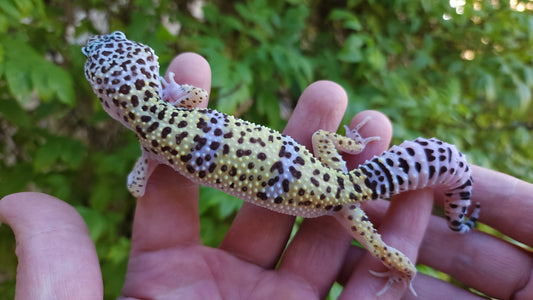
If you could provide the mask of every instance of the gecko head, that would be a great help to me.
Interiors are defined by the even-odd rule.
[[[90,38],[86,46],[82,48],[82,52],[87,58],[85,65],[85,76],[92,86],[93,90],[100,100],[105,111],[112,117],[123,123],[127,128],[132,128],[131,122],[135,119],[135,110],[140,110],[145,102],[159,99],[161,86],[160,82],[158,58],[150,47],[127,39],[123,32],[116,31],[106,35],[98,35]]]

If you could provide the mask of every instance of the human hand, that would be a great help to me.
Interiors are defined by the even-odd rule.
[[[344,278],[345,288],[341,297],[372,298],[385,285],[385,280],[372,276],[368,271],[383,268],[380,262],[369,256],[362,258],[364,251],[349,251],[351,238],[333,218],[305,219],[291,243],[286,246],[295,218],[273,212],[245,203],[233,223],[226,237],[218,249],[203,247],[199,234],[198,201],[198,187],[164,166],[159,166],[151,177],[145,196],[138,201],[133,227],[132,249],[122,298],[192,298],[324,298],[335,280]],[[8,196],[0,202],[0,220],[10,224],[16,235],[18,244],[19,268],[17,276],[17,297],[24,298],[32,292],[42,296],[44,292],[53,293],[54,298],[101,298],[102,282],[96,254],[83,221],[71,207],[56,199],[42,194],[26,193]],[[303,94],[285,131],[310,149],[310,136],[319,128],[335,131],[344,113],[347,100],[344,91],[334,83],[323,81],[311,85]],[[401,195],[404,200],[394,201],[380,227],[384,240],[414,258],[428,221],[432,203],[432,193],[427,189]],[[352,167],[387,149],[392,132],[389,121],[380,113],[367,111],[356,116],[351,124],[356,124],[370,114],[373,119],[360,131],[365,136],[381,136],[381,141],[370,144],[362,155],[345,158]],[[209,65],[201,58],[192,54],[185,54],[178,57],[170,66],[178,81],[209,89]],[[395,285],[379,299],[399,299],[405,286]]]

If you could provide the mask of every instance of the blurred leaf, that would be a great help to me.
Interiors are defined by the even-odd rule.
[[[362,29],[362,26],[358,18],[354,13],[347,10],[334,9],[330,14],[329,17],[332,20],[340,20],[344,21],[343,24],[345,28],[355,30],[353,31],[358,31]]]
[[[4,168],[0,168],[0,198],[6,195],[17,192],[24,191],[29,183],[33,180],[34,175],[30,164],[22,162],[23,163],[19,163],[14,167]]]
[[[0,100],[0,116],[9,122],[19,127],[27,127],[31,125],[30,123],[31,121],[28,115],[20,106],[16,101],[8,100]]]
[[[77,168],[82,163],[85,153],[85,147],[80,142],[66,137],[56,136],[51,136],[46,141],[37,151],[34,162],[34,169],[38,172],[43,172],[48,171],[54,167],[58,167],[60,165],[70,168]]]
[[[22,18],[22,14],[18,11],[11,1],[7,0],[4,1],[0,1],[0,10],[1,10],[7,15],[15,19],[19,20]]]
[[[362,49],[366,42],[366,36],[359,34],[351,34],[344,43],[341,51],[339,54],[338,58],[343,61],[348,62],[360,62],[364,58],[363,54]]]
[[[96,242],[105,234],[109,225],[107,220],[105,216],[98,212],[84,206],[75,206],[76,210],[80,213],[87,225],[90,230],[90,235],[93,241]]]
[[[3,37],[0,41],[0,45],[4,46],[6,59],[5,66],[5,75],[11,91],[22,104],[26,104],[29,100],[34,88],[45,101],[50,101],[55,94],[61,102],[72,105],[75,101],[73,87],[73,83],[70,74],[42,57],[32,48],[28,44],[9,37]]]

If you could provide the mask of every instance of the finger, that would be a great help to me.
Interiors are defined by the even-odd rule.
[[[189,84],[203,89],[209,91],[211,87],[211,70],[208,62],[201,56],[195,53],[187,52],[188,53],[183,53],[174,58],[169,66],[165,75],[168,80],[168,72],[175,72],[175,82],[182,84]],[[198,107],[207,107],[207,100]]]
[[[479,231],[472,231],[466,234],[460,234],[450,231],[442,218],[433,217],[422,246],[419,261],[425,264],[448,274],[465,284],[492,297],[500,299],[520,299],[517,295],[525,295],[533,289],[533,284],[530,277],[533,264],[533,259],[530,252],[495,237]]]
[[[529,246],[533,246],[533,235],[531,235],[533,228],[533,222],[522,222],[517,226],[516,220],[528,220],[533,213],[533,203],[530,198],[533,193],[533,184],[518,179],[509,175],[474,165],[471,165],[473,179],[474,183],[472,197],[472,202],[478,202],[481,204],[480,221],[496,229],[506,235]],[[437,193],[437,202],[442,206],[444,198],[442,193]]]
[[[74,208],[59,199],[44,194],[34,193],[19,193],[4,197],[0,202],[0,221],[8,224],[13,230],[17,243],[16,254],[18,258],[18,263],[16,285],[16,299],[22,299],[101,299],[103,295],[103,287],[98,258],[86,224]]]
[[[481,203],[482,209],[480,213],[480,221],[517,240],[530,246],[533,246],[533,222],[520,222],[520,226],[517,226],[517,220],[529,220],[533,214],[533,203],[532,199],[533,191],[533,184],[518,179],[508,175],[480,167],[476,166],[472,166],[474,182],[473,191],[473,201]]]
[[[450,299],[473,300],[481,300],[486,298],[476,295],[458,287],[450,283],[446,282],[440,280],[424,274],[419,274],[416,279],[414,283],[414,287],[417,292],[418,297],[410,293],[405,293],[401,299],[404,300],[433,299]]]
[[[268,268],[275,266],[285,246],[290,234],[294,220],[294,217],[270,211],[245,202],[241,208],[220,247],[239,257],[263,267]],[[344,90],[334,83],[327,81],[320,81],[312,84],[303,92],[284,132],[311,150],[311,135],[318,129],[334,130],[338,127],[346,107],[346,96]]]
[[[179,245],[201,244],[199,233],[200,229],[198,210],[198,185],[194,184],[167,166],[160,165],[153,172],[148,182],[145,195],[138,200],[133,224],[132,243],[132,255],[137,251],[143,251],[167,248]],[[175,80],[179,83],[187,83],[208,90],[210,89],[211,73],[208,62],[199,55],[191,53],[185,53],[176,57],[169,66],[169,71],[175,72]],[[206,107],[207,101],[200,106]]]
[[[378,230],[387,244],[397,249],[407,255],[412,262],[416,262],[418,248],[421,242],[425,232],[433,204],[433,192],[429,188],[415,191],[403,193],[393,198],[389,207],[379,226]],[[386,272],[387,268],[378,260],[367,253],[357,266],[344,289],[339,299],[346,299],[356,296],[365,299],[372,299],[385,285],[388,278],[379,278],[371,275],[368,270],[373,270],[379,272]],[[397,295],[401,295],[405,290],[407,286],[400,284],[393,284],[386,293],[380,296],[380,299],[397,299]],[[365,208],[372,221],[376,224],[375,219],[374,206],[367,205]]]
[[[328,216],[320,218],[304,220],[298,232],[287,249],[279,270],[288,271],[308,281],[318,292],[320,298],[325,298],[341,267],[352,238],[348,232],[340,225],[336,219]],[[355,116],[351,124],[354,126],[366,118],[371,116],[370,120],[360,132],[364,137],[371,136],[381,136],[380,143],[365,150],[363,155],[350,157],[350,161],[354,164],[362,161],[385,150],[391,137],[391,126],[387,117],[377,111],[364,111]]]
[[[416,296],[411,293],[405,293],[401,299],[407,300],[426,299],[485,299],[469,292],[448,282],[443,281],[421,273],[419,273],[413,283],[415,291],[417,292],[418,296]],[[359,261],[365,254],[365,250],[359,247],[352,246],[349,250],[341,272],[337,280],[341,285],[345,285],[352,271],[356,266]],[[385,201],[379,206],[383,206],[383,212],[380,217],[384,217],[384,212],[388,206],[388,203],[384,203]],[[422,256],[423,248],[420,255]],[[445,222],[443,219],[439,221]]]

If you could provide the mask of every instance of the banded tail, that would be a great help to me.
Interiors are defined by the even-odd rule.
[[[471,170],[464,155],[453,145],[441,141],[435,138],[428,139],[418,138],[413,141],[406,141],[371,159],[352,172],[359,171],[368,176],[364,183],[373,190],[372,199],[380,198],[384,199],[401,192],[429,187],[434,187],[443,190],[445,198],[444,212],[450,229],[463,233],[470,231],[479,217],[480,204],[476,202],[476,206],[469,219],[464,219],[471,201],[473,179],[471,175]]]

